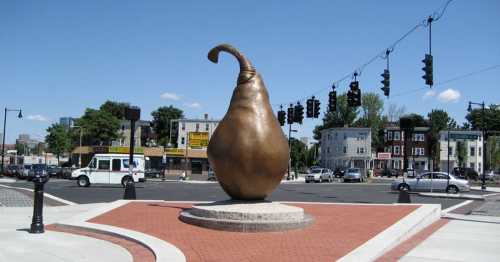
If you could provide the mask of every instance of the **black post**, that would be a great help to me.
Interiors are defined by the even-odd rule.
[[[482,138],[483,142],[482,155],[483,160],[482,169],[483,172],[482,177],[482,183],[481,188],[482,190],[486,190],[485,178],[486,172],[486,153],[485,155],[486,149],[486,128],[485,109],[485,105],[484,100],[482,104],[481,103],[482,109]]]
[[[39,233],[44,233],[43,214],[43,208],[44,188],[44,184],[48,181],[48,177],[46,172],[40,174],[36,174],[33,180],[35,186],[34,191],[34,202],[32,222],[30,228],[30,233],[38,234]]]
[[[6,129],[6,120],[7,108],[5,108],[4,115],[3,132],[2,142],[2,146],[1,167],[1,171],[0,176],[3,176],[4,172],[4,162],[5,144],[5,139],[6,133],[5,135]]]
[[[129,174],[131,178],[126,181],[125,188],[124,199],[136,199],[136,194],[135,185],[133,177],[134,176],[133,172],[134,162],[133,155],[134,157],[135,135],[135,122],[140,119],[140,108],[136,107],[129,107],[125,109],[125,115],[126,119],[131,121],[130,145],[129,148]]]
[[[292,124],[289,124],[289,134],[288,139],[289,151],[290,149],[289,154],[289,161],[287,175],[287,180],[290,180],[291,179],[290,175],[291,161],[291,136]]]
[[[448,125],[447,144],[447,170],[448,174],[447,179],[447,187],[445,188],[448,188],[449,184],[450,177],[449,174],[451,174],[450,171],[450,139],[450,128]]]

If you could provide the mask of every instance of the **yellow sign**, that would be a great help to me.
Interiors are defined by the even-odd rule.
[[[184,149],[174,148],[168,148],[166,149],[165,150],[165,154],[168,155],[184,156],[185,152],[185,150]]]
[[[127,154],[130,152],[129,147],[123,147],[120,146],[116,147],[109,147],[108,153],[126,154]],[[134,149],[134,153],[139,154],[143,154],[144,152],[144,148],[140,147],[135,147]]]
[[[208,145],[209,138],[208,137],[208,132],[189,132],[189,146],[192,148],[198,148],[207,147]]]

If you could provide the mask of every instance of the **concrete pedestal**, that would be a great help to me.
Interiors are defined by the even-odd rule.
[[[220,230],[242,232],[265,232],[280,231],[303,228],[313,222],[313,218],[305,213],[303,209],[298,207],[286,205],[274,202],[264,201],[245,201],[227,200],[195,205],[190,209],[181,212],[179,219],[186,223],[208,228]]]

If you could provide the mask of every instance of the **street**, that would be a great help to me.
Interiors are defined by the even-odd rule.
[[[343,203],[382,204],[397,202],[398,194],[389,190],[389,183],[366,184],[352,183],[347,184],[333,183],[310,184],[302,183],[282,183],[270,196],[267,200],[274,201],[320,202]],[[164,182],[149,181],[142,183],[136,183],[137,198],[143,200],[195,201],[214,201],[228,198],[218,183],[194,182]],[[109,202],[123,198],[124,189],[121,185],[99,184],[94,184],[89,187],[78,187],[75,181],[51,179],[45,186],[45,192],[63,199],[80,204],[89,203]],[[444,209],[464,201],[460,199],[452,199],[423,197],[411,194],[412,203],[418,203],[441,204]],[[5,184],[14,187],[33,188],[33,183],[24,181]]]

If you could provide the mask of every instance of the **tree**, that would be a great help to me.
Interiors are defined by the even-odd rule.
[[[314,135],[314,139],[319,141],[321,138],[321,130],[329,128],[336,127],[352,126],[358,114],[358,108],[349,107],[347,103],[347,94],[343,94],[337,97],[337,110],[334,112],[329,112],[324,115],[323,120],[323,124],[316,126],[313,131]]]
[[[381,140],[379,136],[379,131],[383,126],[384,122],[382,116],[383,108],[384,104],[383,101],[378,94],[372,93],[365,93],[362,98],[362,107],[361,105],[362,112],[362,116],[356,121],[355,126],[368,128],[372,128],[372,149],[383,148],[383,136]]]
[[[59,124],[52,124],[47,130],[47,134],[45,138],[46,143],[48,144],[48,148],[50,152],[56,154],[58,161],[58,165],[59,163],[60,155],[70,151],[71,147],[71,138],[69,133],[67,129],[63,125]]]
[[[106,111],[110,113],[117,118],[121,120],[125,120],[125,108],[129,107],[130,105],[129,103],[121,102],[116,102],[108,100],[105,103],[100,106],[99,110],[104,111]]]
[[[429,154],[433,161],[436,165],[440,162],[440,149],[438,141],[439,141],[439,134],[442,130],[456,128],[456,121],[449,117],[447,112],[443,110],[437,109],[433,109],[428,115],[428,121],[430,128],[430,133],[428,142],[428,146]]]
[[[485,109],[485,122],[487,130],[492,131],[500,131],[500,107],[495,105],[491,105]],[[482,108],[475,108],[465,116],[472,129],[478,130],[482,129],[483,125]]]
[[[307,156],[307,146],[301,141],[297,139],[293,138],[292,137],[290,142],[291,144],[291,164],[292,170],[296,170],[304,168],[306,166]]]
[[[386,113],[389,122],[394,123],[398,121],[399,121],[400,117],[403,116],[406,111],[406,109],[404,105],[399,107],[398,106],[397,104],[389,104],[387,111],[387,115]]]
[[[457,149],[456,147],[458,162],[458,166],[461,167],[465,167],[465,163],[467,162],[467,156],[468,158],[467,151],[464,141],[457,141],[456,145]]]
[[[76,125],[83,127],[84,133],[84,137],[86,144],[97,145],[110,145],[112,140],[119,138],[118,130],[120,127],[120,120],[110,112],[106,110],[98,110],[87,108],[84,115],[81,118],[77,120]]]
[[[183,111],[170,105],[169,107],[164,106],[159,108],[151,113],[153,119],[152,124],[154,130],[158,136],[158,143],[166,147],[169,142],[176,141],[175,137],[176,133],[172,129],[172,141],[170,141],[170,133],[172,128],[171,124],[171,120],[175,119],[179,119],[183,118]]]

